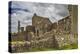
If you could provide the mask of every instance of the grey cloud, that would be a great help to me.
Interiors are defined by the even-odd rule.
[[[68,8],[67,10],[68,6],[67,5],[61,4],[53,4],[47,3],[49,4],[43,3],[36,3],[32,2],[34,3],[28,2],[20,2],[16,1],[18,2],[14,1],[16,2],[12,2],[12,8],[17,8],[15,7],[19,8],[29,10],[29,12],[18,10],[13,14],[12,15],[12,24],[15,28],[12,28],[12,31],[16,31],[18,29],[16,27],[18,26],[17,23],[19,19],[21,22],[21,26],[25,26],[24,27],[28,25],[31,25],[32,23],[32,17],[35,12],[37,15],[49,18],[51,21],[51,22],[55,22],[57,20],[53,19],[56,18],[58,20],[64,17],[69,15]],[[15,25],[16,26],[14,26],[14,25]]]

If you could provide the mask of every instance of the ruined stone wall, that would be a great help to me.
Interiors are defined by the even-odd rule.
[[[58,25],[57,22],[55,24],[51,24],[53,25],[53,29],[52,29],[55,37],[55,41],[56,40],[59,47],[66,46],[64,45],[69,45],[75,43],[77,43],[77,38],[74,37],[74,35],[72,35],[71,30],[71,19],[68,15],[68,17],[66,17],[58,21]],[[54,30],[54,28],[55,28],[55,29]]]
[[[70,16],[66,17],[65,18],[60,20],[59,22],[58,20],[58,29],[60,33],[70,33],[71,31],[71,19],[68,17]]]
[[[53,23],[51,23],[47,20],[42,18],[43,17],[35,16],[34,15],[32,22],[34,23],[31,25],[35,27],[35,31],[34,36],[31,43],[32,43],[32,47],[37,47],[37,48],[41,47],[39,48],[44,47],[54,47],[52,48],[57,47],[55,48],[61,47],[65,45],[71,44],[75,42],[71,40],[74,40],[74,36],[71,35],[71,20],[69,16],[62,19],[58,21],[58,24],[57,22]],[[49,28],[49,29],[47,32],[46,30]],[[46,23],[45,24],[45,22],[46,22]],[[45,33],[45,31],[46,31],[46,32]],[[32,34],[32,36],[33,36],[33,35]]]
[[[47,18],[42,17],[35,15],[34,15],[32,19],[32,26],[28,26],[26,27],[26,31],[22,33],[19,34],[18,32],[18,35],[14,38],[12,39],[17,39],[19,42],[21,40],[22,42],[23,40],[27,42],[23,45],[27,46],[25,47],[30,50],[32,48],[61,48],[63,46],[72,44],[77,42],[77,40],[73,34],[72,36],[72,27],[71,29],[72,25],[71,26],[72,22],[70,16],[68,16],[62,19],[57,22],[51,23],[49,19]]]
[[[51,25],[51,21],[47,18],[38,16],[36,15],[37,16],[34,15],[32,19],[32,26],[35,26],[36,33],[39,33],[39,35],[40,35],[50,30],[49,26]],[[38,34],[36,34],[36,35],[37,35]]]

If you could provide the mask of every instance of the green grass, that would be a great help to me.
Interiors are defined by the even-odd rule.
[[[23,52],[33,52],[42,51],[46,51],[59,50],[64,50],[77,49],[78,48],[78,44],[72,44],[70,45],[66,45],[60,48],[30,48],[29,50],[26,48],[21,50],[22,53]],[[16,52],[20,52],[20,51],[14,51]]]
[[[57,50],[56,48],[33,48],[28,51],[30,52],[41,51],[46,51]]]
[[[60,49],[64,50],[69,49],[77,49],[78,48],[78,44],[72,44],[70,45],[66,45],[60,48]]]
[[[60,48],[32,48],[31,52],[32,51],[46,51],[57,50],[64,50],[73,49],[77,49],[78,48],[78,44],[72,44],[70,45],[66,45]]]
[[[36,48],[30,48],[28,51],[28,49],[24,47],[21,51],[22,52],[33,52],[42,51],[46,51],[59,50],[66,50],[73,49],[77,49],[78,47],[78,43],[73,43],[75,44],[66,45],[60,48],[49,48],[45,47],[41,48],[34,47]],[[14,51],[17,52],[21,52],[19,51]],[[18,48],[18,50],[19,50],[19,49]]]

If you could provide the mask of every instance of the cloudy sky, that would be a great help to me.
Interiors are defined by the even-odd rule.
[[[38,3],[32,2],[34,3],[30,2],[26,2],[18,1],[12,1],[14,2],[10,2],[9,6],[10,5],[9,7],[11,10],[12,11],[8,13],[11,15],[11,31],[13,32],[17,32],[18,20],[20,20],[21,24],[22,27],[26,27],[28,25],[32,25],[32,17],[34,14],[35,13],[39,16],[45,17],[49,18],[52,23],[56,22],[56,21],[61,19],[69,15],[68,6],[68,5],[61,4],[57,4],[45,3]]]

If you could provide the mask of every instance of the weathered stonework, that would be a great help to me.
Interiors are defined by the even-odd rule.
[[[11,38],[16,40],[18,37],[18,41],[26,41],[24,44],[27,49],[30,50],[33,48],[60,48],[66,45],[70,45],[76,43],[77,43],[77,38],[75,38],[75,36],[72,31],[72,20],[71,22],[72,18],[71,20],[71,15],[66,17],[62,19],[57,22],[52,23],[49,19],[44,17],[38,16],[35,14],[34,15],[32,18],[32,25],[30,25],[26,27],[26,31],[23,31],[23,27],[21,31],[23,32],[19,32],[14,39],[14,37]]]

